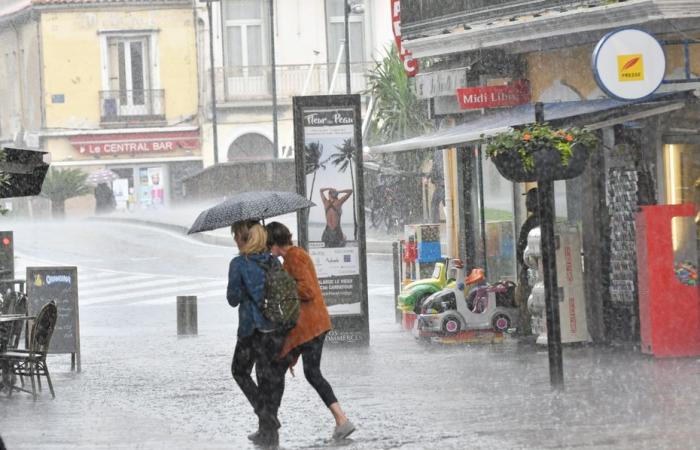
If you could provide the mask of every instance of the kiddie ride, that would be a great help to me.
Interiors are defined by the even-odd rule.
[[[414,336],[420,339],[428,339],[443,343],[474,342],[499,342],[503,340],[503,334],[512,330],[518,324],[519,314],[515,299],[515,283],[508,281],[500,281],[492,285],[486,281],[483,269],[477,268],[472,270],[464,283],[458,283],[455,287],[443,289],[427,298],[422,304],[413,329]]]

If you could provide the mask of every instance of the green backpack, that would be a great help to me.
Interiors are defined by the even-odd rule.
[[[300,302],[297,291],[296,280],[288,273],[283,269],[279,261],[275,257],[265,262],[258,263],[265,273],[264,296],[262,301],[261,308],[264,317],[273,323],[279,325],[283,328],[290,329],[295,326],[299,316],[300,310]]]

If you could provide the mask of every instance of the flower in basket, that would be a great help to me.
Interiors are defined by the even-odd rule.
[[[562,165],[566,167],[572,157],[574,146],[578,146],[587,152],[597,146],[598,138],[594,132],[578,128],[568,128],[560,129],[551,127],[546,123],[542,123],[514,129],[509,132],[502,133],[487,139],[486,153],[487,157],[492,158],[503,153],[517,153],[525,171],[533,171],[535,163],[533,155],[537,151],[545,149],[555,149],[559,152]]]

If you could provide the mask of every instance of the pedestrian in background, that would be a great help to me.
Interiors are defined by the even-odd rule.
[[[280,424],[276,414],[284,387],[284,376],[286,368],[277,357],[284,343],[287,330],[281,329],[264,317],[261,308],[264,293],[265,271],[260,265],[266,263],[278,263],[267,250],[267,234],[264,227],[256,221],[236,222],[231,228],[234,240],[239,250],[239,255],[230,262],[228,279],[227,300],[232,307],[238,307],[239,319],[238,335],[231,368],[234,379],[252,406],[258,418],[259,426],[257,431],[247,437],[257,444],[267,446],[277,446],[279,440],[278,431]],[[251,375],[254,364],[256,368],[257,384],[253,381]]]
[[[274,256],[280,256],[284,259],[283,268],[296,280],[298,295],[301,302],[300,314],[296,325],[286,337],[280,356],[286,359],[292,368],[301,355],[303,362],[304,374],[307,380],[317,392],[334,417],[336,425],[332,437],[337,440],[346,439],[356,428],[348,419],[339,404],[330,385],[322,375],[320,367],[323,347],[326,334],[331,328],[330,316],[324,301],[314,265],[311,258],[305,250],[293,245],[291,232],[286,226],[278,222],[272,222],[266,225],[270,250]]]
[[[530,188],[526,194],[526,208],[529,215],[521,227],[518,238],[516,249],[516,260],[519,268],[518,279],[518,284],[515,295],[515,299],[520,311],[520,324],[518,328],[518,335],[527,336],[531,334],[531,328],[530,313],[527,307],[527,302],[532,290],[532,286],[530,286],[528,276],[528,267],[524,261],[524,253],[527,246],[528,235],[531,230],[540,226],[538,198],[538,192],[537,188]]]

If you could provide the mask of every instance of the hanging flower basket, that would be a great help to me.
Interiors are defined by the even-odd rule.
[[[554,129],[545,124],[535,124],[530,126],[497,135],[487,140],[486,156],[491,158],[502,176],[514,182],[548,181],[570,179],[580,175],[585,169],[589,153],[599,143],[596,135],[590,131],[573,128],[567,129]]]

